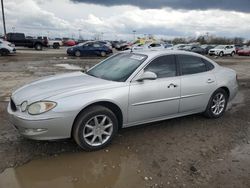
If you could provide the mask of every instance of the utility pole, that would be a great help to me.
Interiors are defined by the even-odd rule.
[[[131,31],[133,32],[134,38],[134,42],[135,40],[135,38],[136,30]]]
[[[3,0],[1,0],[2,14],[3,22],[4,34],[5,40],[6,38],[6,31],[5,18],[4,9]]]

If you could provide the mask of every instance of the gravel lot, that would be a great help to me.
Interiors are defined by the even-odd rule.
[[[214,120],[207,119],[200,115],[194,115],[121,130],[114,140],[111,146],[104,150],[89,153],[83,152],[70,140],[49,142],[28,140],[21,137],[8,121],[6,110],[7,104],[11,90],[40,77],[83,69],[90,67],[99,62],[101,58],[82,58],[66,57],[64,48],[57,50],[50,49],[40,52],[20,48],[15,56],[0,57],[0,174],[0,187],[17,187],[21,188],[52,187],[58,186],[63,187],[89,187],[93,188],[102,187],[175,187],[250,187],[250,57],[234,57],[212,58],[221,65],[237,70],[240,87],[238,95],[228,107],[227,111],[222,118]]]

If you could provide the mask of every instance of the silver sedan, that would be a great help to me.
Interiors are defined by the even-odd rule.
[[[73,138],[79,146],[88,151],[100,149],[108,145],[120,127],[121,128],[178,117],[198,113],[202,113],[209,118],[219,118],[224,114],[228,101],[232,100],[236,94],[238,89],[237,78],[235,71],[227,68],[222,67],[211,60],[203,56],[189,52],[179,51],[141,51],[139,52],[129,52],[119,53],[110,57],[93,67],[85,73],[83,72],[78,72],[63,74],[42,79],[24,86],[17,90],[12,94],[8,109],[11,121],[21,134],[27,138],[39,140],[49,140],[69,138]]]

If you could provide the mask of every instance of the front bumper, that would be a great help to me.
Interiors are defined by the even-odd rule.
[[[41,114],[41,117],[33,116],[29,117],[20,115],[22,113],[20,112],[13,112],[9,104],[7,109],[9,116],[10,121],[15,127],[19,132],[22,135],[27,138],[37,140],[54,140],[59,139],[70,138],[71,136],[71,131],[74,119],[74,118],[71,113],[70,115],[64,114],[59,114],[52,116],[42,116]]]
[[[219,51],[211,51],[213,52],[209,51],[209,55],[219,55]]]
[[[10,54],[15,54],[16,53],[16,49],[14,47],[11,51],[10,49]]]

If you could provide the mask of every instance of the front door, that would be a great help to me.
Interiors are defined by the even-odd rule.
[[[132,81],[130,85],[129,100],[128,119],[128,123],[142,123],[147,121],[151,121],[162,118],[172,115],[177,114],[179,109],[180,87],[180,78],[177,74],[177,68],[175,59],[175,55],[165,55],[157,58],[147,65],[142,72],[147,71],[153,72],[157,75],[157,79],[153,80],[136,81]]]

